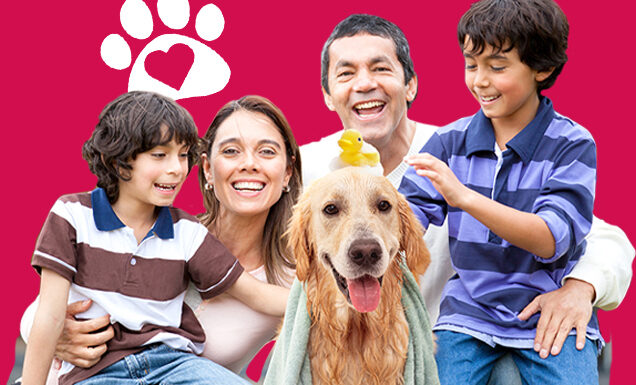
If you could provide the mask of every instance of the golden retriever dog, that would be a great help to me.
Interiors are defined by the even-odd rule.
[[[314,384],[402,384],[404,366],[407,354],[409,331],[401,301],[402,271],[399,263],[404,255],[408,267],[416,278],[424,273],[431,259],[424,243],[422,229],[403,196],[383,177],[371,175],[354,167],[348,167],[332,173],[312,184],[303,195],[295,208],[288,234],[297,265],[297,278],[303,283],[308,301],[307,306],[311,319],[308,351]]]

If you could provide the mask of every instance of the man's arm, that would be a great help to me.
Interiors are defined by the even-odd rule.
[[[22,385],[45,384],[54,355],[56,342],[62,331],[70,282],[65,278],[51,270],[43,267],[41,276],[40,295],[40,300],[28,341],[23,371]]]
[[[625,234],[619,227],[611,225],[600,219],[594,217],[591,230],[586,238],[587,244],[586,250],[570,274],[565,277],[563,283],[572,278],[587,282],[593,286],[595,294],[592,305],[604,310],[612,310],[619,306],[625,296],[632,277],[632,264],[636,251]]]
[[[73,317],[77,314],[86,312],[93,303],[89,300],[83,300],[69,304],[66,310],[66,316],[64,323],[63,330],[57,342],[55,356],[60,359],[79,367],[87,368],[96,364],[107,350],[106,344],[114,335],[114,331],[110,323],[109,314],[92,319],[79,321]],[[27,342],[34,319],[34,315],[38,305],[39,299],[29,306],[22,317],[21,324],[21,330],[22,338]]]

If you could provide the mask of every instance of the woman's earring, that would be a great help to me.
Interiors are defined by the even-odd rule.
[[[287,185],[283,187],[282,191],[285,193],[291,192],[290,191],[290,189],[289,185]]]
[[[213,185],[208,182],[206,182],[204,186],[205,190],[213,190]]]

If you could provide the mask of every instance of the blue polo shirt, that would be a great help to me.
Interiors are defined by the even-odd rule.
[[[542,98],[535,118],[507,144],[504,152],[497,146],[491,121],[480,111],[473,116],[461,119],[437,131],[420,152],[427,152],[446,162],[462,183],[481,194],[518,210],[537,214],[546,222],[555,240],[555,253],[550,259],[543,259],[502,239],[466,212],[448,205],[427,178],[418,176],[412,167],[406,172],[399,190],[405,195],[417,217],[426,228],[430,224],[441,225],[448,216],[449,242],[452,264],[457,274],[451,278],[444,289],[436,330],[450,330],[468,333],[493,346],[497,344],[518,348],[532,348],[539,314],[535,314],[527,321],[518,320],[517,315],[536,296],[559,288],[563,277],[571,271],[585,249],[585,237],[591,227],[596,175],[596,148],[591,134],[578,124],[555,112],[549,99]],[[587,327],[588,337],[602,342],[595,314]]]

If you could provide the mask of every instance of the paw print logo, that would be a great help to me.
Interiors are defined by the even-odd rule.
[[[129,78],[128,91],[139,90],[154,91],[170,97],[176,100],[213,94],[223,89],[228,83],[230,76],[230,69],[226,62],[212,49],[198,40],[179,34],[166,34],[155,37],[143,48],[132,65]],[[153,19],[149,8],[143,0],[125,0],[120,12],[120,19],[123,29],[130,37],[141,40],[148,39],[153,31]],[[114,69],[121,70],[129,68],[132,61],[131,49],[125,39],[120,34],[111,34],[104,39],[101,46],[101,56],[106,65]],[[206,41],[211,41],[219,37],[223,30],[225,21],[219,8],[213,4],[208,4],[201,8],[196,17],[195,29],[199,38]],[[175,30],[183,29],[188,23],[190,18],[190,6],[188,0],[157,0],[157,12],[161,21],[169,28]]]

